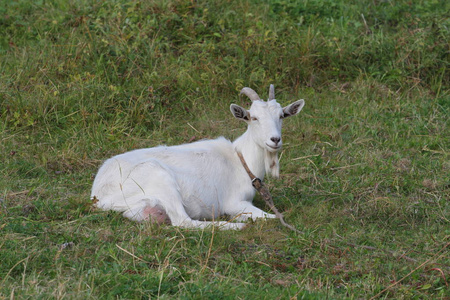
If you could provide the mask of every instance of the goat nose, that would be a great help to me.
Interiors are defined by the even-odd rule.
[[[281,140],[281,138],[279,137],[273,137],[272,136],[271,141],[275,143],[275,145],[279,145],[278,144]]]

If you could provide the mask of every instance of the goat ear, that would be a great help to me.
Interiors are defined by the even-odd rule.
[[[293,116],[299,113],[302,109],[305,103],[303,99],[296,101],[293,103],[283,108],[284,117],[287,118],[285,117]]]
[[[235,104],[231,104],[230,109],[235,118],[240,119],[245,121],[249,121],[250,120],[250,116],[247,110]]]

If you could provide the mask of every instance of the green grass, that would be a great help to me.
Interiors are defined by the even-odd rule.
[[[345,1],[341,0],[191,1],[186,0],[154,1],[12,1],[0,0],[0,299],[96,299],[100,298],[223,299],[367,299],[373,297],[393,299],[449,299],[450,269],[450,143],[449,5],[448,1]],[[93,177],[104,158],[136,148],[176,144],[223,135],[233,140],[244,131],[244,125],[234,120],[228,109],[231,102],[248,107],[247,100],[237,95],[242,87],[249,85],[265,97],[270,83],[275,84],[277,100],[285,105],[303,97],[307,103],[300,116],[285,121],[280,180],[265,178],[279,211],[283,211],[287,222],[305,232],[300,235],[287,230],[275,220],[254,222],[241,232],[203,231],[133,223],[116,213],[93,210],[89,198]],[[263,201],[257,196],[254,203],[267,210]]]

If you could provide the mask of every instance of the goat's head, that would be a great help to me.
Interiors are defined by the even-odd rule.
[[[230,107],[232,113],[236,118],[244,121],[248,124],[248,128],[256,144],[267,151],[273,153],[278,152],[282,146],[281,131],[283,119],[298,114],[304,106],[304,100],[298,100],[287,106],[282,108],[280,104],[276,101],[274,93],[274,86],[270,84],[269,94],[269,98],[267,102],[260,99],[260,98],[256,92],[250,88],[246,87],[242,89],[241,93],[247,96],[253,101],[249,111],[233,103]]]

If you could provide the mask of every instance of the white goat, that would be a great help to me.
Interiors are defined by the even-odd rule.
[[[98,208],[123,212],[124,216],[136,221],[148,220],[160,223],[170,223],[174,226],[193,228],[202,228],[212,225],[225,229],[242,229],[246,224],[214,220],[222,215],[228,215],[237,221],[260,218],[272,218],[276,217],[252,205],[252,200],[255,194],[252,183],[237,154],[241,153],[252,173],[262,180],[266,172],[275,177],[279,176],[278,152],[282,146],[281,133],[282,119],[299,113],[304,105],[304,100],[299,100],[283,108],[275,101],[273,84],[271,84],[267,103],[260,99],[256,92],[249,88],[243,88],[241,93],[246,95],[253,101],[249,111],[233,103],[230,107],[232,114],[238,119],[245,121],[248,125],[247,131],[233,142],[221,137],[214,140],[206,140],[175,146],[162,146],[132,151],[109,158],[101,167],[94,181],[91,196]]]

